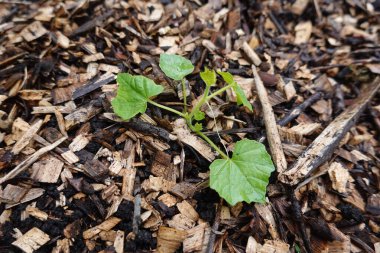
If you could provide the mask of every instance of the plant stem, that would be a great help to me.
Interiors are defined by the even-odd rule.
[[[235,84],[233,83],[234,84],[230,84],[220,89],[213,93],[208,96],[207,95],[207,100],[208,100],[218,95],[219,95],[225,91],[230,88]]]
[[[162,105],[151,100],[148,100],[149,103],[158,107],[165,110],[169,111],[178,115],[186,119],[187,117],[187,115],[169,107]]]
[[[215,143],[205,135],[201,132],[194,129],[194,126],[190,125],[189,125],[190,129],[194,132],[200,136],[213,148],[218,152],[220,156],[221,156],[225,159],[229,159],[229,158]],[[189,124],[189,120],[188,123]]]
[[[182,93],[184,105],[184,111],[186,114],[187,110],[187,94],[186,89],[185,78],[182,78],[181,83],[182,81]]]
[[[202,97],[191,111],[190,115],[189,116],[191,126],[192,119],[194,115],[207,100],[209,91],[211,86],[206,86],[206,88],[203,96]]]

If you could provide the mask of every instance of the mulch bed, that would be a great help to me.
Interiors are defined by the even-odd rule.
[[[380,97],[378,92],[380,68],[380,1],[351,0],[347,1],[310,0],[280,1],[158,1],[28,1],[0,0],[0,252],[156,252],[380,252]],[[165,86],[165,92],[155,99],[168,106],[182,110],[180,85],[166,78],[158,66],[159,55],[164,52],[181,55],[191,60],[196,70],[186,78],[189,89],[189,104],[202,94],[205,87],[198,74],[205,67],[230,71],[241,86],[254,108],[253,113],[236,105],[236,95],[230,92],[213,100],[206,112],[209,118],[203,122],[205,133],[220,146],[232,150],[235,142],[244,137],[263,142],[272,155],[278,171],[271,175],[266,204],[245,203],[229,206],[208,185],[210,155],[197,140],[188,141],[179,137],[178,127],[174,123],[178,116],[149,106],[147,112],[128,122],[123,122],[113,113],[110,102],[117,92],[116,75],[121,72],[144,75]],[[278,132],[282,145],[270,145],[274,138],[271,131]],[[263,114],[268,108],[274,112],[275,122]],[[276,160],[279,154],[287,158],[282,164]],[[264,85],[264,94],[256,82],[261,80]]]

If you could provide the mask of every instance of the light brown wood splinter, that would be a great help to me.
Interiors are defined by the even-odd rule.
[[[267,92],[261,79],[257,72],[256,67],[252,65],[252,69],[255,81],[258,96],[260,100],[262,106],[263,114],[266,130],[266,132],[269,144],[271,153],[278,172],[280,173],[284,171],[287,167],[287,162],[283,150],[281,141],[276,122],[272,107],[269,101]]]

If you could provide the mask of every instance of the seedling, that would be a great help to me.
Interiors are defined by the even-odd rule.
[[[189,128],[195,133],[205,140],[214,149],[218,152],[221,158],[213,161],[210,166],[210,187],[218,192],[230,205],[234,205],[238,202],[244,201],[248,203],[255,202],[265,203],[266,187],[268,183],[270,174],[274,171],[274,166],[270,157],[266,150],[264,145],[254,140],[244,139],[236,142],[232,157],[230,157],[224,152],[202,132],[202,124],[193,121],[200,121],[204,119],[205,115],[201,110],[202,106],[215,97],[225,92],[226,90],[231,89],[235,92],[237,99],[237,104],[244,106],[252,111],[252,106],[248,101],[241,87],[234,81],[233,77],[230,73],[219,71],[217,72],[227,84],[225,86],[210,93],[211,88],[216,84],[217,76],[214,70],[205,69],[205,71],[200,73],[200,77],[206,84],[205,92],[192,109],[188,111],[186,100],[185,80],[185,76],[193,72],[194,67],[190,61],[180,56],[165,54],[161,54],[159,66],[166,75],[174,80],[182,82],[182,90],[184,105],[184,110],[181,112],[169,107],[159,104],[152,100],[153,97],[158,95],[165,89],[160,85],[155,84],[153,80],[140,75],[134,76],[127,73],[120,73],[117,77],[117,82],[119,86],[116,98],[112,100],[112,105],[115,113],[124,120],[129,120],[139,113],[144,113],[149,103],[163,109],[171,112],[185,119]]]

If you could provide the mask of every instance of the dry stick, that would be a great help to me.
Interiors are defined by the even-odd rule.
[[[365,108],[380,86],[380,79],[378,76],[372,83],[365,88],[355,102],[342,113],[332,122],[328,126],[313,142],[302,154],[289,170],[288,170],[281,175],[279,175],[279,180],[284,183],[292,185],[295,185],[306,178],[309,174],[329,159],[334,152],[334,150],[338,145],[340,141],[355,123]]]
[[[244,42],[242,48],[242,49],[248,57],[252,62],[254,65],[259,66],[262,62],[258,55],[255,52],[248,44],[247,42]]]
[[[257,93],[261,103],[263,111],[265,125],[266,129],[266,133],[272,156],[278,172],[281,173],[287,168],[287,162],[283,150],[281,141],[276,122],[272,107],[269,101],[267,93],[262,81],[259,76],[257,72],[256,67],[252,65],[252,69],[254,76],[256,87]]]
[[[304,110],[322,98],[323,94],[322,92],[317,92],[308,98],[302,103],[293,109],[285,116],[280,120],[276,123],[279,124],[277,125],[284,126],[290,122],[294,119],[298,117]]]
[[[0,179],[0,184],[4,183],[6,181],[11,179],[15,177],[24,171],[33,163],[46,153],[52,150],[63,142],[63,141],[67,139],[67,137],[63,137],[55,142],[48,146],[46,146],[40,149],[34,153],[22,162],[11,171],[5,176]]]

